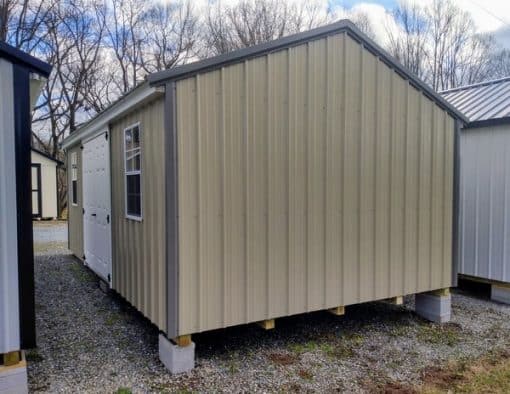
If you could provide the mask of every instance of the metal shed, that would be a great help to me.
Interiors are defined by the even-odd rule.
[[[32,148],[31,154],[32,204],[32,214],[33,218],[42,219],[56,219],[58,216],[58,204],[57,175],[58,167],[63,166],[64,163],[37,149]]]
[[[452,260],[456,131],[465,117],[373,43],[349,21],[340,22],[239,51],[150,75],[146,81],[66,139],[63,145],[77,171],[71,181],[76,182],[74,201],[70,201],[70,248],[106,281],[161,329],[160,356],[172,371],[182,370],[175,361],[190,342],[190,334],[254,321],[271,328],[275,318],[324,309],[342,313],[345,305],[385,299],[400,300],[402,295],[428,293],[417,299],[417,312],[441,321],[449,317],[447,289],[455,283]],[[176,339],[176,351],[165,338]],[[91,190],[112,190],[101,196]]]
[[[460,190],[459,273],[469,279],[488,282],[492,285],[492,299],[510,303],[510,128],[510,77],[458,88],[442,92],[443,97],[465,114],[470,122],[461,130],[460,147]]]
[[[21,350],[34,347],[36,342],[35,327],[33,247],[32,222],[30,149],[31,135],[31,121],[30,112],[39,95],[40,89],[51,70],[50,66],[0,41],[0,392],[28,392],[26,366]]]

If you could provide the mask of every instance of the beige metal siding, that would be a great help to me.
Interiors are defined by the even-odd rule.
[[[70,191],[72,183],[71,178],[72,173],[71,168],[71,156],[74,151],[77,155],[78,177],[77,188],[78,192],[77,201],[77,205],[73,205],[72,200],[71,192],[68,193],[68,225],[69,247],[73,254],[82,260],[84,254],[83,245],[83,215],[82,211],[83,207],[82,170],[82,151],[79,144],[67,150],[67,166],[68,190]]]
[[[177,118],[179,201],[179,334],[185,334],[293,314],[447,287],[451,284],[451,252],[454,121],[451,117],[374,55],[344,33],[332,36],[177,81]]]
[[[166,332],[166,296],[165,227],[165,161],[164,157],[163,100],[158,99],[130,113],[111,125],[111,159],[112,197],[112,216],[113,288],[162,330]],[[142,162],[142,206],[143,218],[141,222],[125,218],[125,195],[124,146],[123,133],[125,128],[140,121]]]

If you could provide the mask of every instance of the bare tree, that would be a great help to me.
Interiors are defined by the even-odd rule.
[[[402,30],[396,34],[391,29],[387,28],[389,41],[388,48],[392,55],[417,76],[423,77],[425,72],[426,44],[428,29],[428,25],[424,9],[415,3],[402,3],[393,12],[394,19]]]
[[[206,41],[207,55],[225,53],[233,50],[258,44],[279,38],[283,36],[321,25],[328,21],[329,14],[324,15],[317,5],[305,3],[295,4],[273,0],[243,0],[236,5],[229,7],[222,7],[220,2],[214,7],[210,7],[206,24]]]
[[[503,49],[495,53],[494,53],[491,59],[491,71],[493,79],[499,78],[510,77],[510,50],[506,49]]]
[[[143,25],[142,29],[144,38],[144,48],[142,48],[141,65],[145,72],[149,73],[163,70],[185,62],[196,56],[196,45],[199,38],[198,23],[198,19],[194,13],[190,2],[184,3],[157,3],[148,9],[143,18]]]
[[[146,9],[146,2],[142,0],[112,0],[107,8],[106,19],[106,47],[111,50],[119,69],[119,77],[114,79],[118,89],[121,94],[126,92],[138,84],[142,77],[140,73],[142,69],[142,48],[145,43],[145,36],[142,30],[142,24]]]

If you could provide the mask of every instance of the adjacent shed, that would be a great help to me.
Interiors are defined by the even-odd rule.
[[[469,123],[462,129],[460,141],[460,220],[459,243],[460,247],[459,264],[459,273],[471,279],[486,281],[492,284],[492,295],[494,299],[510,303],[510,77],[458,88],[442,92],[443,97],[465,114],[469,119]]]
[[[341,312],[344,306],[449,288],[455,281],[452,260],[456,131],[464,118],[459,112],[362,34],[350,21],[340,22],[250,48],[150,75],[149,79],[63,141],[71,167],[69,182],[76,182],[70,195],[70,247],[105,281],[159,327],[166,337],[175,338],[180,345],[189,343],[189,334],[263,320],[267,328],[279,317],[325,309]],[[169,347],[162,341],[160,353]],[[167,366],[172,363],[162,355]]]
[[[20,350],[35,347],[34,271],[33,260],[30,147],[31,137],[31,109],[37,99],[41,87],[51,70],[50,66],[0,41],[0,392],[27,392],[26,366]]]
[[[32,199],[32,214],[33,218],[42,219],[56,219],[58,216],[58,202],[57,179],[59,166],[64,166],[62,162],[37,149],[32,148],[31,155],[31,159]]]

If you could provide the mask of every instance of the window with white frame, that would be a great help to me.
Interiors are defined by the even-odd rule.
[[[78,171],[77,156],[77,152],[72,152],[71,155],[71,192],[72,204],[77,206],[78,202],[78,192],[77,188],[78,180]]]
[[[126,217],[139,220],[142,218],[141,185],[141,158],[140,135],[140,127],[138,123],[129,127],[124,130],[125,166],[125,195]]]

